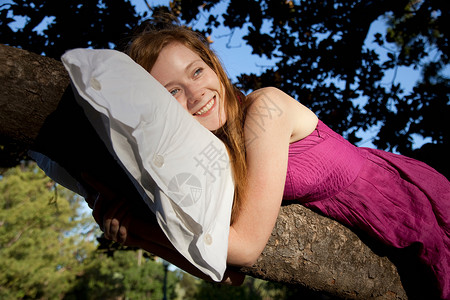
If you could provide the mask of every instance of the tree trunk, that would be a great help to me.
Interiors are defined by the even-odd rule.
[[[336,297],[352,299],[407,299],[406,293],[399,276],[397,268],[385,255],[379,256],[352,231],[338,223],[293,203],[282,206],[281,211],[269,242],[257,264],[251,268],[244,268],[240,270],[249,275],[266,280],[302,286],[312,290],[321,291]],[[0,80],[2,87],[0,94],[0,143],[3,152],[8,152],[8,157],[2,156],[1,167],[8,167],[20,158],[28,149],[32,148],[46,120],[57,108],[63,94],[69,83],[68,75],[60,62],[8,46],[0,45]],[[59,139],[47,140],[49,149],[59,143]]]

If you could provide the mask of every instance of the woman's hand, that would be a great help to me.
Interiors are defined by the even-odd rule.
[[[88,183],[96,192],[95,194],[91,194],[86,197],[86,200],[93,209],[93,216],[96,222],[97,222],[104,233],[105,238],[124,244],[131,245],[133,242],[130,237],[128,228],[132,219],[131,209],[125,198],[117,194],[105,185],[88,174],[83,173],[82,176],[86,183]]]
[[[122,244],[130,244],[130,238],[129,240],[128,230],[131,220],[131,215],[129,206],[126,203],[126,199],[122,197],[120,198],[109,198],[100,192],[94,204],[93,211],[93,215],[97,222],[100,224],[106,238]]]

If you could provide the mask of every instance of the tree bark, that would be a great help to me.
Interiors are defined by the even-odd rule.
[[[244,272],[252,276],[271,281],[303,286],[309,289],[318,290],[332,296],[345,299],[407,299],[406,294],[396,267],[386,256],[378,256],[368,245],[372,243],[369,238],[365,244],[354,232],[339,223],[316,213],[298,204],[289,204],[281,207],[281,211],[278,218],[270,239],[256,265],[251,268],[245,268]],[[372,245],[376,249],[376,245]]]
[[[336,297],[351,299],[406,299],[407,297],[396,266],[383,253],[380,257],[372,251],[374,244],[370,247],[353,232],[339,223],[317,214],[298,204],[283,205],[270,240],[256,265],[250,268],[242,268],[241,271],[254,277],[272,281],[302,286],[312,290],[321,291]],[[2,167],[7,167],[33,146],[48,117],[56,110],[63,94],[69,83],[68,75],[60,62],[8,46],[0,45],[0,81],[2,85],[0,92],[0,144],[4,149],[17,149],[9,153],[9,158],[0,162]],[[56,139],[48,142],[50,148],[60,140]]]
[[[26,151],[34,142],[47,116],[55,110],[64,91],[69,83],[69,77],[62,64],[55,60],[22,50],[0,44],[0,80],[1,84],[0,99],[0,167],[8,167],[14,165],[26,155]]]

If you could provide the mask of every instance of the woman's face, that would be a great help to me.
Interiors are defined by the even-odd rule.
[[[173,42],[163,48],[150,72],[150,74],[166,88],[176,99],[198,122],[211,131],[218,129],[226,122],[226,116],[224,106],[224,89],[216,73],[201,59],[199,55],[180,43]]]

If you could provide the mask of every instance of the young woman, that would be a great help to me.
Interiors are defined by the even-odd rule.
[[[250,266],[254,264],[267,243],[278,215],[282,199],[293,199],[351,227],[360,229],[385,244],[399,249],[419,244],[417,256],[435,278],[442,298],[450,296],[450,216],[450,184],[446,178],[424,163],[402,156],[372,149],[355,147],[327,127],[310,110],[288,95],[275,88],[263,88],[245,96],[233,87],[218,60],[203,38],[189,30],[176,25],[157,30],[146,30],[132,41],[127,53],[159,81],[196,120],[219,137],[228,148],[236,186],[229,237],[228,260],[229,265]],[[107,237],[127,244],[138,245],[170,260],[198,276],[202,276],[179,257],[154,223],[129,213],[123,201],[111,206],[112,195],[100,185],[94,183],[101,194],[94,209],[94,215],[103,228]],[[239,283],[242,278],[232,276],[227,279]],[[149,236],[148,226],[156,230]]]

